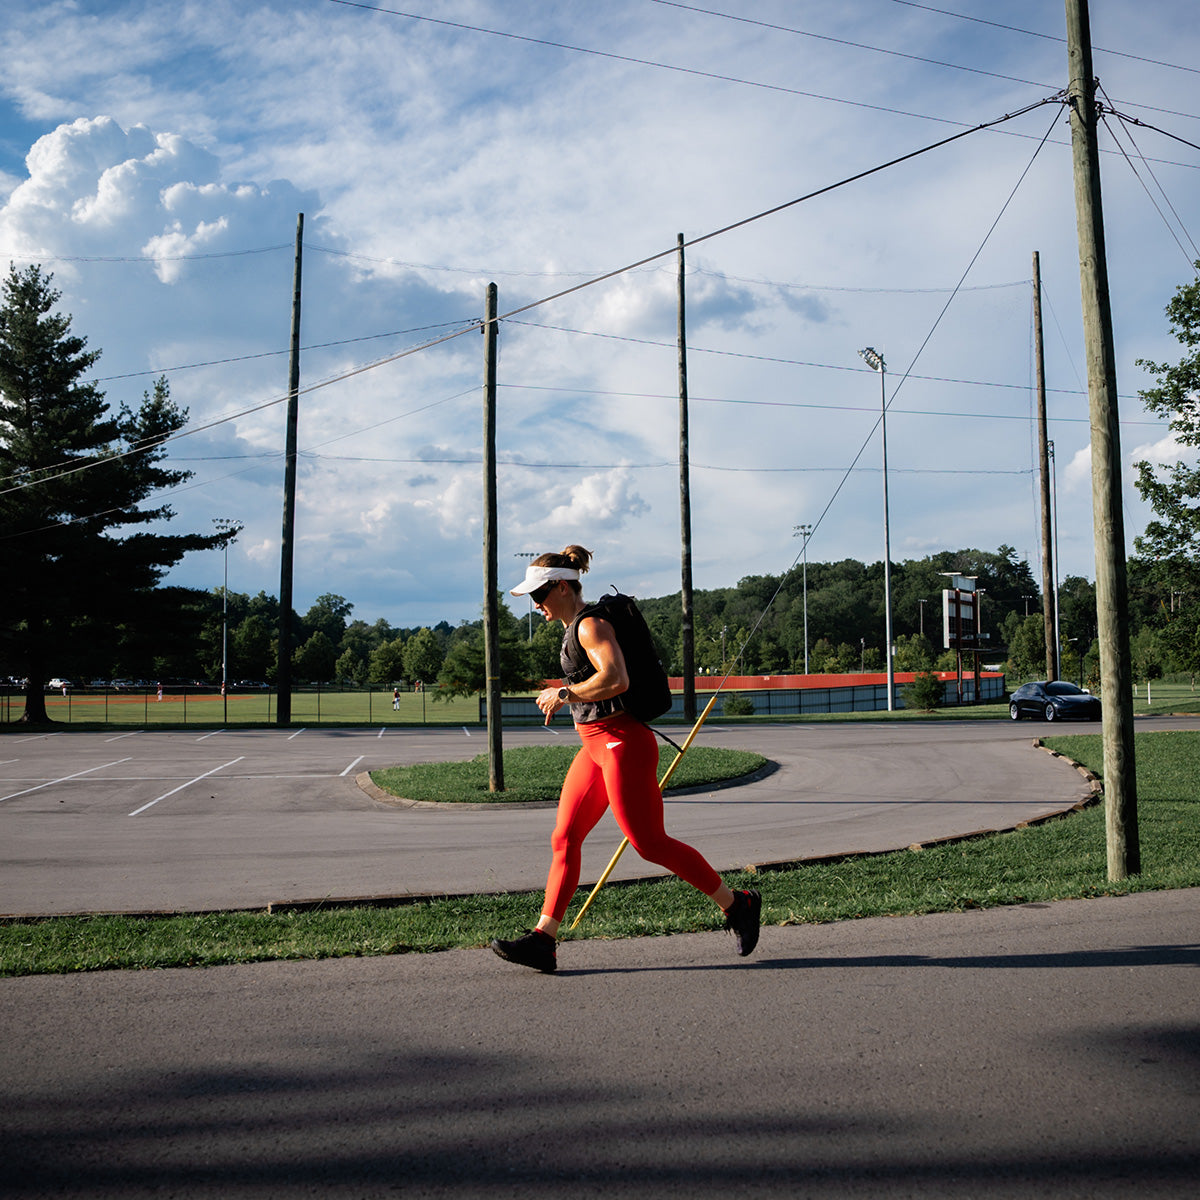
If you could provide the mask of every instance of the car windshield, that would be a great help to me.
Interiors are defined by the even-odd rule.
[[[1048,683],[1045,690],[1052,695],[1079,695],[1084,694],[1079,687],[1072,683],[1061,681]]]

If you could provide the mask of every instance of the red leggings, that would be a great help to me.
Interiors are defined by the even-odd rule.
[[[654,733],[643,724],[621,713],[609,718],[576,727],[583,743],[564,780],[557,812],[557,822],[551,841],[553,855],[542,913],[561,922],[580,879],[582,843],[610,806],[618,825],[634,849],[646,861],[663,866],[708,896],[719,889],[722,879],[697,850],[665,833],[663,799],[657,782],[658,748]]]

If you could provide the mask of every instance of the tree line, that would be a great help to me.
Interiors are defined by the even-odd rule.
[[[223,548],[237,531],[169,534],[157,531],[174,514],[154,496],[191,478],[165,464],[167,442],[187,426],[187,411],[173,403],[167,379],[159,378],[137,407],[113,409],[87,375],[99,357],[57,309],[60,296],[39,266],[10,270],[0,294],[0,545],[5,569],[0,596],[0,682],[22,681],[26,721],[46,720],[44,687],[52,671],[79,681],[119,678],[212,684],[222,678],[224,611],[228,610],[228,680],[272,683],[278,656],[278,599],[162,586],[164,574],[188,552]],[[800,673],[837,673],[884,668],[883,564],[848,560],[797,564],[783,574],[748,576],[732,586],[695,592],[693,602],[695,664],[700,672],[748,674]],[[890,565],[896,668],[917,671],[954,666],[941,647],[942,595],[946,573],[974,576],[982,591],[983,659],[1006,670],[1012,683],[1042,675],[1045,661],[1041,593],[1028,564],[1005,544],[993,552],[963,548]],[[1137,486],[1156,511],[1128,564],[1131,648],[1138,678],[1200,670],[1200,468],[1182,458],[1172,466],[1139,463]],[[361,687],[435,683],[435,695],[464,695],[482,690],[484,677],[482,620],[409,629],[351,619],[353,603],[330,592],[294,618],[295,644],[289,648],[295,681]],[[1168,418],[1177,446],[1193,453],[1200,440],[1200,280],[1180,288],[1166,310],[1173,334],[1188,352],[1178,364],[1140,363],[1157,376],[1158,386],[1140,393],[1147,408]],[[511,609],[502,595],[499,652],[502,688],[512,693],[559,674],[560,627]],[[1087,579],[1072,575],[1058,591],[1062,675],[1097,686],[1095,590]],[[639,600],[669,674],[682,674],[682,605],[678,594]]]
[[[804,673],[804,607],[807,598],[810,674],[884,670],[883,563],[866,564],[848,559],[796,567],[781,575],[750,575],[731,587],[696,591],[693,601],[695,660],[699,673],[764,675]],[[954,670],[957,656],[942,646],[942,592],[949,574],[974,576],[981,591],[982,663],[1006,671],[1012,683],[1044,675],[1045,652],[1041,594],[1028,564],[1006,545],[994,552],[961,549],[891,564],[896,670],[900,671]],[[293,677],[298,684],[359,688],[430,687],[434,696],[470,695],[484,688],[483,619],[410,628],[352,618],[354,605],[339,594],[321,594],[305,614],[294,613]],[[218,683],[222,678],[225,622],[228,626],[228,679],[233,685],[275,683],[280,605],[274,596],[221,591],[164,590],[182,605],[174,620],[157,626],[152,644],[122,624],[116,638],[55,658],[56,668],[78,679],[128,677],[175,683]],[[1155,560],[1132,558],[1129,573],[1135,672],[1140,679],[1200,670],[1200,635],[1194,591],[1180,592],[1180,573]],[[500,658],[503,691],[520,692],[558,675],[562,627],[527,611],[513,611],[505,595],[500,604]],[[1092,582],[1072,575],[1058,589],[1062,675],[1098,687],[1096,600]],[[682,608],[680,594],[638,599],[669,675],[682,673]]]

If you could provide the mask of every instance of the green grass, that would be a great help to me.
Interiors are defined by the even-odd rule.
[[[1142,875],[1114,884],[1106,879],[1103,806],[1034,827],[931,848],[802,865],[790,870],[725,875],[734,887],[752,882],[763,891],[765,923],[796,924],[882,915],[904,915],[1200,885],[1200,733],[1141,733],[1136,736]],[[510,934],[534,921],[540,893],[441,899],[392,907],[147,918],[112,917],[62,918],[0,926],[0,975],[14,975],[388,954],[484,946],[492,936]],[[672,879],[647,884],[611,885],[602,890],[576,933],[563,936],[612,938],[720,929],[722,921],[712,904],[680,882]],[[1098,734],[1048,738],[1046,743],[1099,772],[1101,766]],[[587,893],[579,892],[572,910],[577,911]]]
[[[160,703],[154,690],[117,693],[73,693],[67,697],[46,695],[47,714],[52,721],[84,728],[109,726],[167,727],[190,726],[206,727],[270,725],[276,720],[277,694],[273,691],[232,692],[227,698],[211,691],[182,694],[167,690]],[[294,691],[292,697],[292,725],[326,724],[379,726],[424,724],[479,725],[479,702],[476,696],[434,701],[432,692],[402,692],[399,711],[393,711],[391,690],[370,692]],[[15,721],[24,709],[23,696],[13,694],[0,698],[0,722]]]
[[[211,692],[178,695],[168,690],[160,704],[153,690],[103,694],[46,695],[50,720],[82,728],[102,728],[110,725],[166,728],[182,726],[210,727],[272,725],[276,716],[277,697],[274,692],[236,692],[225,698]],[[401,694],[399,711],[393,711],[391,691],[351,692],[326,690],[293,692],[292,725],[386,726],[391,725],[479,725],[479,704],[476,696],[434,701],[433,692]],[[994,719],[1007,716],[1007,702],[940,708],[931,712],[908,710],[800,715],[725,717],[718,708],[709,719],[713,724]],[[1136,685],[1133,701],[1134,714],[1200,713],[1200,694],[1188,682],[1152,681],[1148,699],[1145,681]],[[23,697],[10,693],[0,696],[0,727],[18,718],[23,710]]]
[[[1142,682],[1135,686],[1133,700],[1133,710],[1136,715],[1182,713],[1200,713],[1200,693],[1188,683],[1156,680],[1149,684]]]
[[[370,773],[373,783],[394,796],[417,801],[496,803],[556,801],[566,772],[578,749],[577,745],[512,749],[503,752],[504,792],[489,792],[488,757],[485,753],[466,762],[417,764],[380,769]],[[742,751],[695,746],[681,759],[669,782],[668,791],[737,778],[755,771],[767,763],[763,756]],[[660,749],[660,780],[677,755],[676,748],[664,744]]]

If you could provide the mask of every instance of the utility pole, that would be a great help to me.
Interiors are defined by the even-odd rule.
[[[1042,590],[1046,673],[1047,680],[1057,680],[1059,676],[1057,641],[1054,614],[1054,582],[1051,519],[1045,367],[1041,299],[1040,260],[1039,252],[1034,250],[1032,258],[1035,356],[1037,391],[1038,435],[1040,478],[1040,490]]]
[[[1089,386],[1098,633],[1103,691],[1103,754],[1108,878],[1114,882],[1140,872],[1127,583],[1120,473],[1121,469],[1115,358],[1107,274],[1096,128],[1097,119],[1087,0],[1066,0],[1069,76],[1068,89],[1080,263],[1081,291]]]
[[[304,214],[300,213],[297,219],[289,364],[289,391],[286,422],[284,503],[281,544],[280,614],[277,671],[277,725],[288,726],[291,720],[291,649],[292,635],[294,532],[299,387],[302,256]]]
[[[803,600],[804,661],[804,674],[809,675],[809,638],[807,596],[807,544],[813,528],[812,523],[805,523],[794,526],[793,536],[803,536],[803,573],[802,578]]]
[[[485,587],[484,620],[485,675],[490,792],[504,791],[499,643],[496,458],[496,394],[498,289],[495,283],[489,283],[486,293],[485,320],[482,329],[485,339],[484,388],[484,483],[485,497],[483,538]]]
[[[678,378],[679,390],[681,547],[682,661],[684,716],[686,722],[695,722],[696,716],[692,560],[690,508],[688,400],[686,347],[684,235],[680,232],[677,236],[678,246]]]
[[[886,364],[883,356],[870,347],[858,352],[870,368],[879,373],[881,384],[881,422],[883,493],[885,639],[886,682],[887,692],[887,711],[894,711],[894,672],[892,618],[890,579],[890,530],[886,425],[887,400],[886,395]]]

